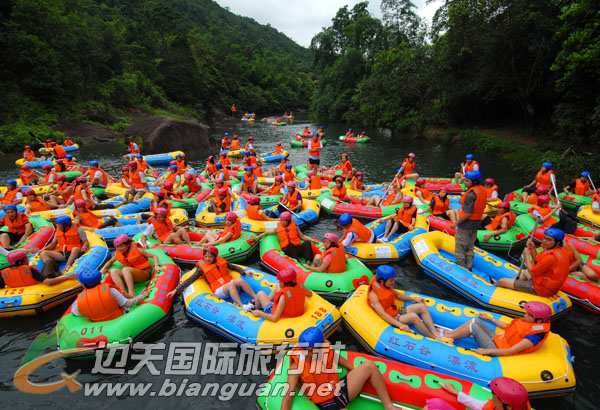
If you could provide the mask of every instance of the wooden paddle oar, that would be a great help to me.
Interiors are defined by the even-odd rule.
[[[539,224],[541,223],[541,218],[537,217],[536,220],[533,230],[529,233],[526,243],[530,240],[535,233]],[[524,255],[521,259],[521,261],[517,277],[520,277],[523,267],[525,261],[525,257]]]
[[[278,201],[278,205],[280,205],[293,215],[294,215],[300,219],[307,224],[310,224],[310,222],[303,218],[299,215],[293,211],[291,210],[286,206],[283,203],[279,202]]]

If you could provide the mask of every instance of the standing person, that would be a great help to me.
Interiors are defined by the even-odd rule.
[[[233,104],[231,108],[232,117],[233,116],[235,116],[237,110],[235,104]]]
[[[317,170],[320,165],[320,155],[323,148],[323,144],[319,139],[319,133],[313,133],[312,139],[308,143],[308,165],[307,170],[313,170],[317,171]]]
[[[465,158],[467,160],[463,163],[461,163],[461,172],[455,173],[455,184],[458,184],[460,180],[464,177],[467,172],[474,171],[480,171],[479,164],[478,162],[474,160],[474,154],[467,154]]]
[[[487,191],[479,184],[481,177],[481,171],[467,171],[464,176],[464,183],[467,190],[461,199],[461,209],[458,220],[452,223],[451,228],[456,230],[455,239],[455,252],[456,264],[465,268],[470,271],[472,266],[474,255],[474,244],[477,239],[477,231],[481,226],[481,221],[487,202]]]

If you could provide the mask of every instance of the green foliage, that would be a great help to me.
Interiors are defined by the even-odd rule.
[[[21,149],[25,145],[38,143],[42,140],[51,139],[60,143],[64,140],[65,135],[61,132],[55,131],[47,125],[43,124],[29,124],[21,122],[18,122],[0,126],[0,151],[6,152],[17,149]]]

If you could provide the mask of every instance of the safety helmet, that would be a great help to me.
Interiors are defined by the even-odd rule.
[[[99,283],[102,279],[102,274],[97,269],[83,268],[79,274],[78,279],[84,286],[88,287],[92,287]]]
[[[28,145],[27,145],[23,148],[27,149],[31,149],[32,148]]]
[[[203,251],[206,252],[212,253],[215,257],[218,257],[219,253],[218,249],[214,246],[212,245],[208,245],[204,247]]]
[[[69,160],[73,159],[73,156],[71,154],[67,154],[65,158]]]
[[[286,211],[280,214],[279,219],[282,221],[291,221],[292,217],[292,215],[290,212]]]
[[[177,165],[177,161],[175,160],[173,160],[169,162],[169,164],[170,166],[175,165]]]
[[[291,181],[286,184],[288,186],[286,187],[292,188],[296,188],[296,186],[294,182]]]
[[[419,178],[415,181],[417,186],[424,184],[425,184],[426,180],[423,178]]]
[[[43,171],[44,170],[51,170],[52,168],[52,166],[50,165],[46,165],[48,164],[44,165],[41,167]]]
[[[166,181],[163,185],[163,186],[165,189],[169,189],[173,188],[173,183],[169,181]]]
[[[221,157],[225,157],[227,156],[227,152],[225,151],[221,151],[220,154]]]
[[[503,404],[511,406],[513,410],[525,410],[527,407],[528,397],[528,393],[524,386],[516,380],[506,377],[497,377],[490,382],[490,388],[493,392]]]
[[[337,243],[339,239],[339,237],[338,235],[334,233],[329,232],[324,234],[324,238],[328,240],[333,243]]]
[[[408,154],[408,157],[413,158],[417,157],[416,156],[415,154],[411,152],[411,153]]]
[[[182,158],[182,155],[180,154],[176,154],[175,158]],[[213,157],[211,156],[210,156],[209,159]]]
[[[57,143],[53,141],[49,144],[53,147],[54,147],[58,144]]]
[[[170,164],[169,169],[173,170],[177,170],[178,169],[177,165],[171,165]]]
[[[563,241],[565,236],[565,232],[563,230],[556,228],[549,228],[545,230],[544,234],[549,236],[553,238],[558,242]]]
[[[275,177],[275,181],[279,182],[283,181],[283,177],[279,175]]]
[[[232,222],[233,222],[237,221],[238,217],[238,215],[236,213],[232,212],[228,212],[225,217],[226,217],[226,219]]]
[[[70,225],[72,224],[72,220],[71,217],[64,215],[56,218],[55,223],[57,224],[66,225]]]
[[[31,189],[26,189],[23,191],[23,195],[35,195],[35,192]]]
[[[10,179],[12,180],[7,180],[6,183],[7,185],[11,185],[15,186],[17,185],[16,180],[14,180]]]
[[[389,265],[380,265],[376,270],[377,281],[378,280],[387,280],[391,278],[397,277],[397,273],[393,267]]]
[[[88,161],[88,164],[89,166],[98,167],[99,165],[98,161]]]
[[[115,248],[122,244],[126,243],[126,242],[130,241],[130,239],[128,235],[124,234],[120,234],[113,240],[113,244]]]
[[[287,169],[291,169],[292,167],[292,165],[290,164],[286,164],[285,168]]]
[[[540,195],[537,200],[538,202],[538,204],[547,203],[551,202],[550,201],[550,197],[546,195]]]
[[[344,182],[344,178],[342,176],[338,176],[335,178],[335,182],[339,182],[343,183]]]
[[[252,204],[259,204],[260,202],[260,198],[257,196],[256,196],[253,195],[248,198],[248,202]]]
[[[276,146],[277,145],[278,146],[282,146],[282,143],[281,142],[277,142]]]
[[[253,168],[251,166],[247,166],[245,169],[245,171],[253,171]]]
[[[25,170],[30,169],[30,166],[26,164],[25,164],[21,166],[21,169]]]
[[[253,136],[249,136],[248,140],[251,141],[255,140],[254,139]]]
[[[477,170],[472,170],[474,171],[469,171],[464,174],[464,177],[473,181],[480,181],[481,177],[481,172]]]
[[[81,199],[78,199],[74,201],[75,208],[76,207],[85,207],[86,205],[86,204],[85,200]]]
[[[356,174],[356,176],[362,176],[365,174],[361,171],[358,171]]]
[[[530,301],[523,306],[524,310],[528,313],[530,313],[533,317],[537,319],[541,319],[545,322],[549,322],[551,315],[551,311],[550,307],[546,304],[542,302],[536,301]]]
[[[495,180],[492,178],[486,178],[484,182],[490,184],[490,185],[494,185],[495,184]]]
[[[297,277],[297,274],[295,270],[292,266],[287,266],[282,270],[278,272],[277,277],[278,280],[284,282],[295,282]]]
[[[234,134],[233,139],[238,139],[238,137],[239,136],[235,135]]]
[[[589,171],[583,171],[581,174],[582,177],[589,178],[590,174],[591,175]]]
[[[510,209],[511,207],[510,202],[506,201],[502,201],[496,206],[499,208],[503,208]]]
[[[17,210],[17,206],[14,204],[8,204],[3,207],[4,210],[15,210],[15,211]]]
[[[548,188],[543,186],[539,186],[538,188],[537,186],[535,193],[538,195],[544,195],[548,193]]]
[[[191,173],[187,172],[185,172],[184,175],[184,179],[186,180],[191,179],[192,175]]]
[[[407,195],[403,197],[402,201],[405,203],[411,203],[415,200],[414,199],[412,196],[408,195]]]
[[[56,176],[56,181],[65,181],[66,179],[66,175],[62,174]]]
[[[125,166],[123,167],[121,167],[121,170],[124,171],[122,172],[129,171],[129,168]]]
[[[472,154],[467,154],[465,158],[468,160],[471,159],[471,160],[474,159],[474,155]]]
[[[222,178],[219,178],[215,179],[214,183],[216,184],[220,184],[224,183],[224,180]]]
[[[223,167],[224,166],[220,163],[218,163],[215,165],[216,169],[222,169]]]
[[[316,345],[325,343],[325,339],[323,333],[319,328],[315,327],[309,327],[302,332],[299,337],[299,343],[306,347],[313,347]]]
[[[155,210],[155,214],[164,216],[166,217],[168,213],[167,209],[160,207]]]
[[[22,250],[18,250],[9,253],[5,256],[9,264],[13,265],[17,262],[24,259],[27,255],[27,251]]]
[[[553,165],[551,162],[543,162],[542,166],[546,168],[548,170],[552,169]]]
[[[137,154],[136,157],[138,159],[142,159],[143,157],[143,155],[141,154]]]
[[[47,144],[48,143],[52,141],[49,139],[46,140]]]
[[[219,190],[218,188],[217,194],[220,196],[226,196],[228,192],[227,188],[220,188]]]
[[[352,217],[349,213],[345,213],[341,215],[339,219],[339,223],[342,225],[346,225],[351,223],[352,221]]]
[[[229,136],[229,133],[225,132],[224,135],[225,136]]]

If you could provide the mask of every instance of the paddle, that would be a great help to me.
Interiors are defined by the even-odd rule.
[[[379,207],[381,203],[387,194],[389,190],[395,182],[396,179],[399,174],[401,174],[401,172],[399,172],[403,169],[401,167],[400,169],[394,177],[391,183],[387,188],[384,193],[381,197],[379,201],[376,206]]]
[[[284,208],[289,212],[297,217],[307,224],[310,224],[310,222],[303,218],[299,215],[293,211],[291,210],[286,206],[283,203],[279,202],[278,201],[278,205],[280,205]]]
[[[550,177],[551,182],[554,190],[557,202],[559,204],[561,203],[560,199],[558,195],[556,184],[556,179],[554,174],[551,174]]]
[[[541,223],[541,218],[537,217],[536,220],[533,230],[529,233],[526,243],[530,240],[535,233],[539,224]],[[517,278],[520,277],[523,267],[525,261],[525,257],[523,256],[521,260],[521,261],[518,273]]]
[[[591,175],[589,175],[588,178],[591,184],[594,191],[596,191],[596,188],[594,183],[591,177]]]

